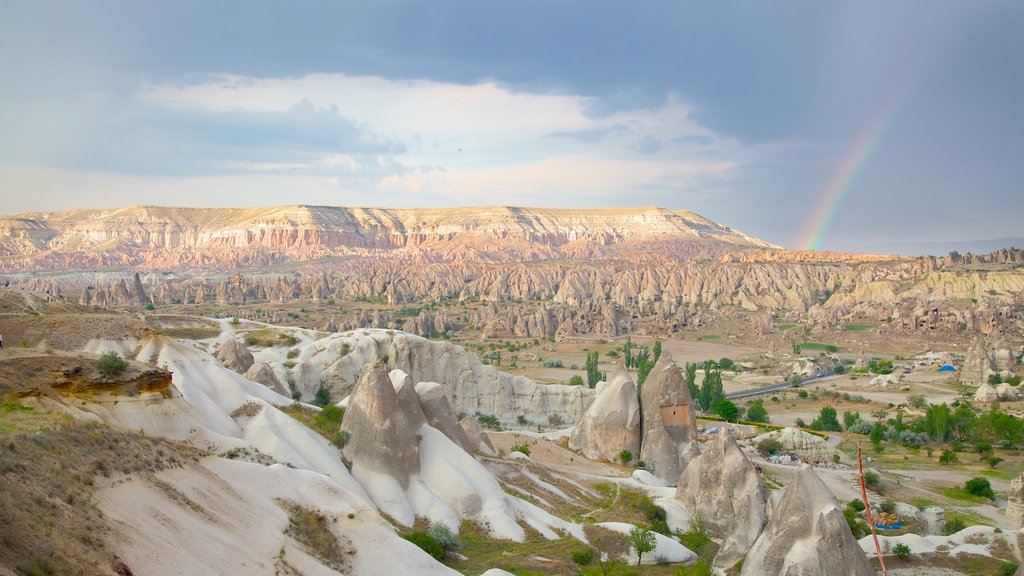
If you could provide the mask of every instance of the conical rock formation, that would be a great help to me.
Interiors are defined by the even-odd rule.
[[[978,337],[974,339],[969,348],[960,372],[960,379],[963,384],[976,387],[981,385],[987,383],[988,377],[995,369],[994,361],[989,353],[986,341],[983,337]]]
[[[244,375],[246,379],[262,384],[278,393],[288,397],[290,393],[277,377],[272,367],[268,363],[259,362],[253,364],[247,370]]]
[[[677,481],[684,465],[687,447],[696,437],[696,422],[694,408],[681,370],[666,351],[661,357],[646,379],[640,394],[640,401],[642,416],[642,441],[639,458],[645,461],[649,469],[656,477],[668,483]]]
[[[769,514],[768,522],[744,561],[741,576],[873,576],[874,572],[865,554],[852,534],[843,514],[830,491],[809,466],[803,466],[795,478],[785,489],[780,501]]]
[[[427,422],[431,426],[439,430],[452,441],[471,454],[475,451],[476,447],[462,428],[440,384],[433,382],[420,382],[414,387]]]
[[[620,366],[613,375],[609,382],[600,387],[596,397],[584,413],[570,436],[569,445],[571,449],[580,450],[588,459],[616,461],[623,450],[627,450],[636,457],[640,452],[640,407],[639,396],[635,385],[624,367]]]
[[[221,344],[216,355],[217,359],[226,367],[239,373],[243,374],[247,372],[255,362],[253,355],[244,344],[232,338]]]
[[[715,566],[730,567],[736,564],[751,548],[765,524],[765,505],[767,498],[767,491],[759,475],[726,428],[703,451],[688,463],[679,480],[675,496],[685,509],[695,516],[717,537],[723,540],[714,561]]]
[[[491,455],[497,454],[494,446],[483,427],[476,418],[467,417],[460,421],[460,425],[466,434],[472,448],[471,452],[478,451]]]

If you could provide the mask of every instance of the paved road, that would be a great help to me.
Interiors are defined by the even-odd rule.
[[[792,383],[785,382],[777,384],[758,388],[730,393],[725,395],[727,399],[743,398],[765,394],[793,387]],[[831,379],[837,375],[831,373],[827,373],[820,376],[807,378],[797,387],[816,382]]]

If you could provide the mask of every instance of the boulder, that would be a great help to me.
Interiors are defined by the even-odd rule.
[[[245,378],[251,381],[259,383],[287,397],[291,396],[290,391],[280,381],[277,377],[272,367],[268,363],[259,362],[253,364],[244,374]]]
[[[899,386],[900,382],[898,376],[891,374],[884,374],[876,376],[869,381],[869,386],[886,388],[888,387]]]
[[[987,403],[996,402],[1000,400],[1000,396],[995,388],[986,382],[979,386],[973,396],[973,399],[978,402]]]
[[[644,382],[640,395],[640,403],[643,421],[640,454],[639,458],[645,461],[649,470],[657,477],[668,484],[677,481],[684,465],[687,448],[698,437],[694,408],[682,371],[673,361],[669,353],[664,352]]]
[[[443,391],[442,387],[438,383],[430,382],[421,382],[416,384],[415,391],[428,424],[441,432],[456,444],[471,454],[475,452],[475,448],[479,443],[474,444],[461,426],[456,415]]]
[[[1010,488],[1007,499],[1006,518],[1006,523],[1011,530],[1018,530],[1024,527],[1024,472],[1016,476],[1011,482]]]
[[[803,466],[793,480],[786,486],[780,499],[770,512],[766,525],[744,561],[741,576],[873,576],[875,572],[851,531],[831,492],[809,466]]]
[[[569,437],[569,447],[574,450],[579,450],[589,459],[595,460],[618,461],[620,452],[627,450],[637,458],[640,453],[640,406],[639,397],[635,385],[624,367],[620,366],[608,382],[601,385],[594,400],[584,413]]]
[[[476,418],[467,417],[460,420],[460,425],[469,439],[472,451],[479,451],[489,455],[495,455],[496,451],[486,432],[483,427]]]
[[[242,374],[246,373],[255,363],[253,356],[244,344],[232,338],[221,344],[216,355],[217,359],[227,368]]]
[[[1016,400],[1020,394],[1019,389],[1005,382],[1003,382],[995,388],[1000,399],[1004,401],[1009,401]]]
[[[702,524],[710,529],[711,533],[723,541],[713,562],[715,566],[725,568],[733,566],[746,555],[762,530],[766,519],[765,506],[767,499],[767,490],[758,473],[737,444],[729,429],[724,430],[709,444],[703,452],[688,462],[678,481],[675,497],[690,514],[699,518]]]
[[[793,427],[788,427],[783,429],[766,433],[753,438],[751,442],[755,445],[764,440],[771,439],[777,440],[781,444],[783,452],[795,453],[805,460],[814,461],[831,461],[834,455],[839,453],[836,448],[831,445],[823,438]]]

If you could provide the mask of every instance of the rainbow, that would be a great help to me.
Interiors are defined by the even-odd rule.
[[[845,201],[849,196],[860,176],[870,162],[893,123],[894,116],[906,99],[906,90],[900,97],[895,97],[886,103],[858,135],[838,163],[837,168],[828,181],[803,229],[797,237],[795,245],[806,250],[818,250],[828,235]]]

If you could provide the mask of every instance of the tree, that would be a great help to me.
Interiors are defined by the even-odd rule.
[[[435,540],[442,548],[446,555],[455,553],[461,548],[462,544],[459,538],[453,534],[447,524],[440,522],[431,522],[426,532],[427,535]]]
[[[935,442],[943,442],[948,439],[952,430],[950,408],[945,404],[939,404],[928,407],[924,420],[924,432]]]
[[[633,367],[633,358],[632,351],[635,346],[630,337],[627,337],[627,341],[623,345],[623,353],[625,364],[627,371]]]
[[[587,383],[590,388],[594,388],[599,381],[606,379],[606,375],[598,370],[599,352],[595,350],[587,353],[585,364],[585,369],[587,373]]]
[[[718,362],[718,367],[724,370],[732,370],[735,366],[735,362],[731,359],[727,357],[722,357]]]
[[[697,367],[696,363],[692,363],[686,362],[684,372],[686,384],[692,400],[696,401],[699,396],[699,390],[696,384],[696,375]]]
[[[117,352],[112,351],[103,354],[97,364],[97,370],[103,375],[109,377],[119,375],[127,369],[128,365],[120,356]]]
[[[747,421],[759,423],[768,423],[770,420],[767,411],[764,406],[762,400],[756,400],[749,406],[747,414]]]
[[[942,453],[939,458],[939,463],[946,465],[958,462],[958,458],[957,454],[953,451],[949,449],[944,449]]]
[[[829,406],[825,406],[820,409],[819,417],[812,421],[811,428],[816,430],[837,431],[841,431],[841,427],[838,420],[836,408]]]
[[[843,415],[843,422],[845,427],[849,432],[849,429],[861,419],[860,413],[856,411],[845,411]]]
[[[720,399],[714,407],[714,412],[724,419],[731,422],[737,420],[739,413],[739,409],[736,404],[726,399]]]
[[[871,431],[870,436],[871,441],[874,446],[876,451],[881,451],[882,442],[885,437],[885,429],[880,423],[876,423],[873,427]]]
[[[724,395],[721,374],[718,370],[707,370],[705,374],[699,393],[698,403],[703,411],[710,411],[720,400],[724,399]]]
[[[756,449],[761,456],[766,458],[774,454],[781,452],[783,447],[780,441],[770,438],[758,442]]]
[[[653,532],[649,529],[638,526],[630,530],[628,537],[632,548],[637,552],[638,558],[638,567],[641,563],[643,554],[654,550],[656,546],[656,538]]]
[[[654,362],[656,363],[660,357],[662,350],[662,343],[660,340],[656,340],[653,346],[653,352]]]

